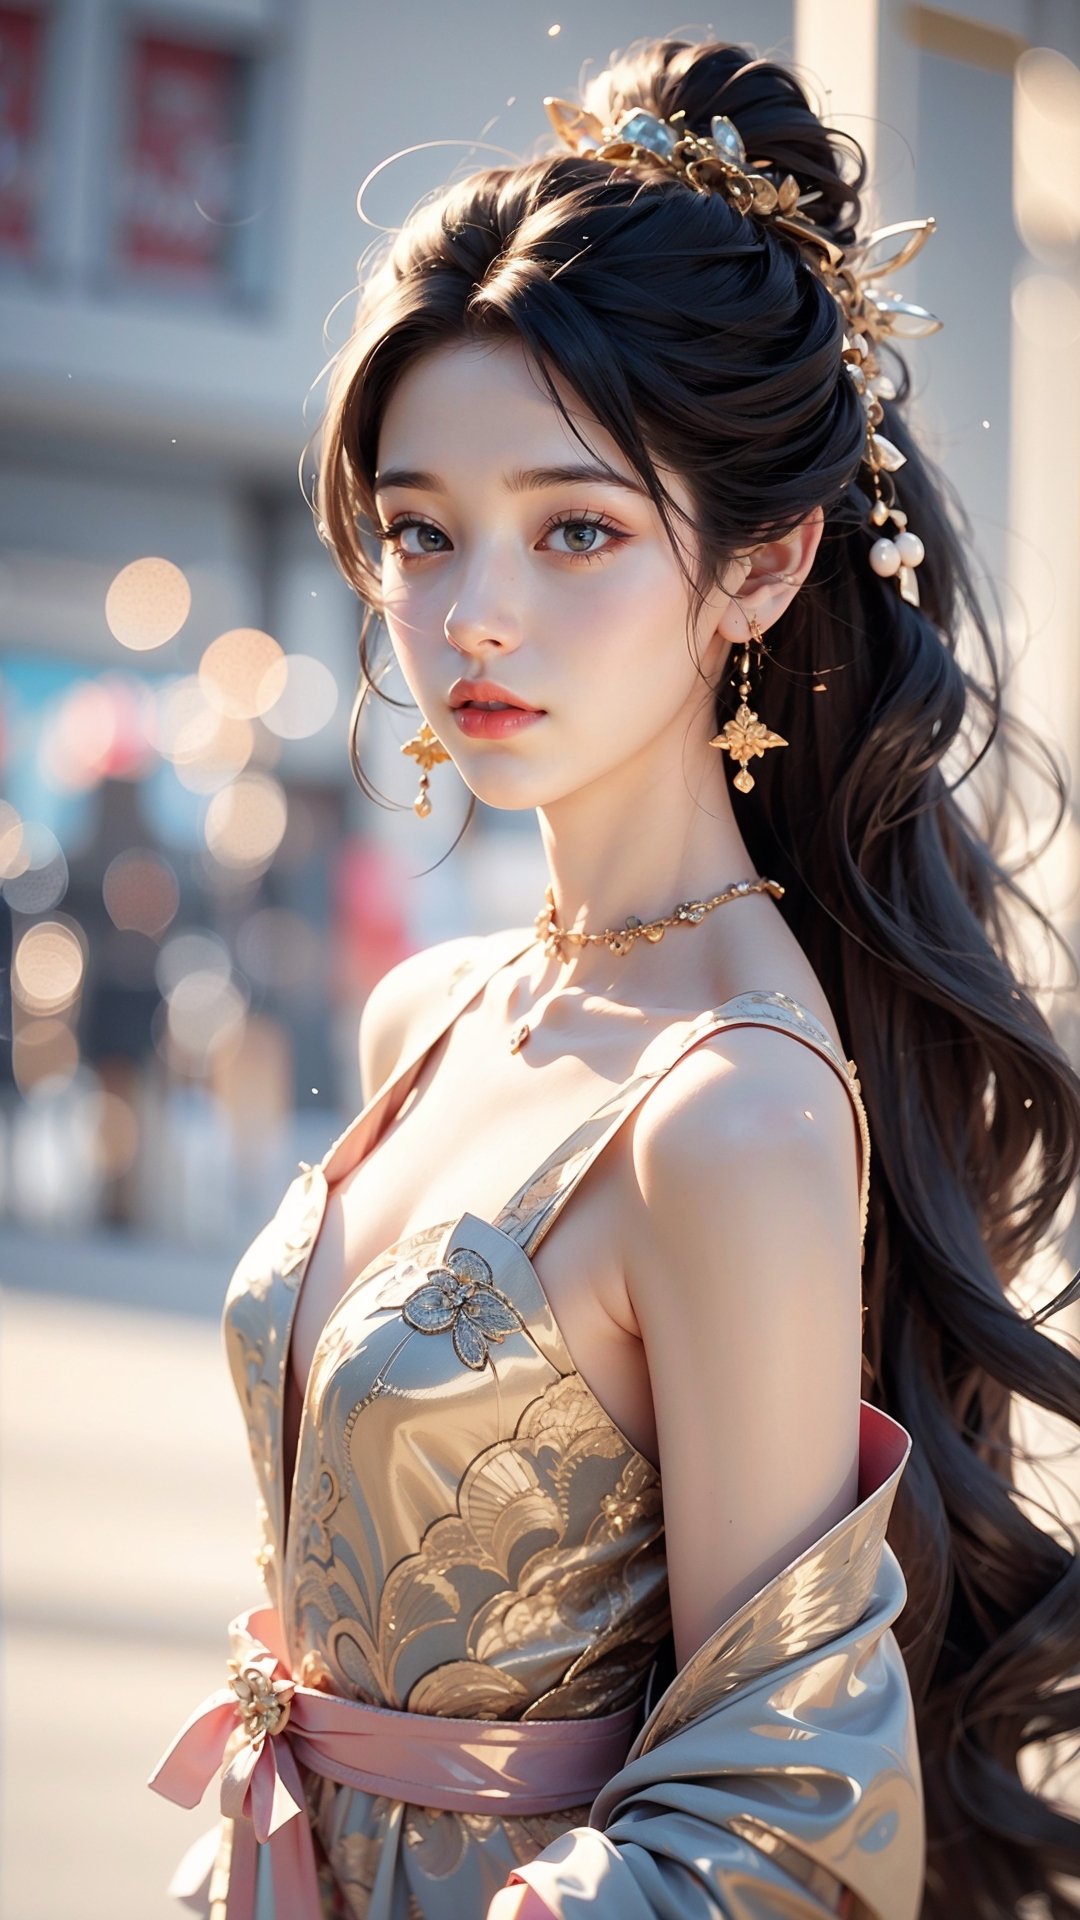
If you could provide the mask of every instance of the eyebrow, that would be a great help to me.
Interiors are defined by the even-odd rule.
[[[502,478],[509,492],[514,493],[583,482],[590,482],[613,486],[639,493],[644,491],[639,482],[599,463],[584,463],[515,470]],[[398,468],[387,470],[376,476],[375,493],[395,488],[404,488],[442,494],[448,491],[437,475],[423,470]]]

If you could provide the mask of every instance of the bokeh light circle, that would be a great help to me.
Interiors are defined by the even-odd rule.
[[[105,601],[105,619],[114,638],[131,651],[149,651],[164,645],[178,633],[187,620],[191,605],[191,589],[182,569],[162,557],[147,557],[135,561],[121,569],[110,584]]]
[[[213,731],[215,717],[207,705],[197,679],[193,674],[170,679],[158,690],[156,706],[155,742],[162,757],[175,764],[200,752]]]
[[[215,971],[197,970],[186,975],[168,996],[167,1031],[170,1046],[175,1047],[188,1065],[203,1066],[223,1049],[239,1044],[247,1011],[247,998],[236,981]]]
[[[28,916],[51,910],[59,905],[67,890],[69,875],[67,859],[54,832],[41,821],[23,822],[20,843],[21,872],[3,881],[2,890],[5,901],[12,909]]]
[[[337,709],[339,698],[338,686],[331,671],[316,657],[300,654],[287,655],[284,687],[274,704],[263,715],[264,725],[280,739],[299,739],[311,737],[325,727]]]
[[[116,856],[108,865],[102,883],[104,904],[114,925],[121,931],[136,931],[157,939],[173,919],[179,907],[179,887],[176,874],[167,861],[153,850],[133,847]]]
[[[239,870],[264,864],[272,858],[284,838],[288,817],[287,801],[283,787],[276,779],[266,773],[250,772],[240,776],[214,796],[208,807],[204,827],[207,848],[220,865]]]
[[[155,977],[160,993],[167,999],[190,973],[214,974],[226,980],[231,975],[231,961],[225,941],[208,930],[194,929],[176,933],[165,942],[156,958]]]
[[[72,1005],[82,986],[85,968],[85,949],[75,929],[61,920],[37,922],[26,930],[16,946],[12,967],[12,991],[19,1004],[30,1013],[55,1014]]]
[[[171,762],[181,783],[192,793],[213,793],[242,770],[251,758],[255,742],[254,730],[249,720],[228,716],[209,704],[197,676],[186,676],[173,681],[159,695],[156,726],[157,744],[162,755]]]
[[[204,794],[217,792],[246,767],[252,756],[254,741],[254,731],[249,721],[211,713],[212,728],[207,732],[199,750],[183,760],[177,759],[174,764],[177,777],[189,791]]]
[[[287,684],[287,663],[282,648],[270,634],[255,628],[235,628],[222,633],[206,649],[199,664],[198,682],[207,706],[231,719],[252,719],[262,716],[278,701]]]

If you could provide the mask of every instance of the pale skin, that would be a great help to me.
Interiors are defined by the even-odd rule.
[[[398,528],[384,549],[385,622],[406,683],[470,789],[492,807],[535,810],[560,924],[596,929],[671,912],[673,904],[755,876],[715,748],[712,694],[756,619],[764,636],[804,582],[822,533],[820,508],[785,538],[752,547],[716,585],[691,631],[702,679],[686,642],[689,593],[655,509],[608,433],[562,388],[587,447],[568,430],[516,343],[443,346],[415,364],[394,389],[380,433],[378,506],[383,528]],[[744,1026],[701,1044],[656,1086],[594,1166],[537,1251],[536,1267],[576,1365],[623,1431],[662,1470],[672,1620],[680,1665],[742,1602],[856,1504],[861,1353],[857,1132],[849,1098],[828,1063],[782,1033]],[[436,1049],[379,1139],[378,1182],[366,1160],[332,1194],[297,1309],[288,1428],[294,1448],[300,1396],[319,1333],[347,1275],[411,1229],[471,1209],[486,1218],[632,1067],[654,1032],[747,990],[777,988],[799,1000],[843,1046],[819,981],[769,895],[753,895],[619,958],[596,946],[548,960],[538,944],[497,978]],[[366,1092],[383,1084],[427,1021],[467,943],[454,941],[412,957],[381,980],[364,1011],[360,1044]],[[544,719],[501,740],[466,737],[447,708],[451,683],[485,674],[544,710]],[[546,1912],[518,1885],[495,1895],[486,1920]],[[535,472],[601,461],[626,480],[582,478],[535,485]],[[509,1031],[526,1015],[534,1032],[520,1055],[509,1054]],[[768,723],[768,662],[751,701]],[[676,474],[663,476],[676,501],[691,503]],[[394,470],[411,472],[414,484],[387,483]],[[416,1165],[432,1172],[417,1196]]]

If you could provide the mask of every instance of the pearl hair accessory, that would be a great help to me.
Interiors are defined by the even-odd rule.
[[[874,500],[868,515],[872,530],[891,520],[895,533],[875,538],[869,553],[870,568],[882,579],[895,578],[902,598],[916,607],[920,602],[915,570],[924,559],[924,548],[898,504],[892,474],[906,463],[906,455],[877,429],[884,416],[881,400],[896,398],[895,384],[882,372],[876,349],[888,335],[917,339],[942,328],[938,317],[886,290],[873,291],[870,284],[908,264],[936,228],[935,218],[905,221],[873,230],[862,240],[845,250],[799,212],[820,196],[820,190],[804,191],[791,173],[778,180],[768,160],[749,161],[741,134],[728,116],[712,116],[710,136],[689,131],[682,110],[666,120],[644,109],[627,109],[610,128],[575,103],[549,96],[543,103],[556,134],[572,151],[619,165],[659,166],[675,173],[695,192],[718,192],[744,215],[757,218],[787,234],[836,300],[844,319],[843,362],[867,415],[864,463],[871,471]]]

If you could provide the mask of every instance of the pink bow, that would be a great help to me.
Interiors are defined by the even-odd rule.
[[[186,1721],[150,1775],[147,1785],[187,1809],[198,1805],[219,1767],[222,1771],[220,1802],[222,1815],[235,1821],[226,1920],[249,1920],[255,1913],[257,1843],[270,1843],[275,1910],[295,1920],[322,1920],[314,1847],[298,1768],[285,1729],[308,1724],[309,1737],[318,1745],[320,1704],[325,1707],[328,1696],[294,1684],[280,1645],[280,1623],[274,1609],[251,1609],[230,1623],[230,1641],[250,1650],[230,1659],[231,1683],[209,1695]]]
[[[636,1703],[605,1716],[559,1721],[473,1721],[379,1707],[300,1685],[292,1677],[285,1640],[276,1609],[251,1609],[230,1623],[230,1685],[209,1695],[182,1726],[149,1778],[150,1787],[184,1807],[196,1807],[219,1766],[222,1770],[220,1812],[235,1822],[225,1920],[254,1920],[258,1843],[269,1843],[275,1912],[292,1920],[321,1920],[317,1864],[298,1761],[314,1772],[359,1789],[438,1809],[530,1815],[589,1801],[624,1759],[640,1714]],[[184,1898],[198,1894],[192,1876],[206,1868],[205,1837],[186,1856],[170,1889]]]

